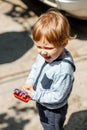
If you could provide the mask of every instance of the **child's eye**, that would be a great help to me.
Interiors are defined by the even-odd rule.
[[[51,48],[47,48],[49,49],[53,49],[53,47],[49,47]]]
[[[55,48],[52,47],[44,47],[44,48],[40,46],[37,46],[38,49],[42,49],[51,50]]]
[[[49,48],[44,48],[50,50],[54,48],[51,47],[47,47]]]
[[[38,49],[41,49],[41,46],[37,46]]]

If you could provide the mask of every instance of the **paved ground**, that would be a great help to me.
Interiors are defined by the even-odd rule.
[[[33,0],[29,1],[28,6],[27,8],[26,4],[26,0],[1,0],[0,3],[0,130],[33,130],[38,129],[36,130],[41,130],[41,126],[39,122],[38,115],[36,111],[35,104],[35,102],[23,103],[14,98],[12,94],[14,89],[20,87],[25,81],[33,63],[36,57],[37,53],[32,40],[31,37],[31,29],[34,23],[37,19],[40,14],[45,11],[48,7],[46,6],[43,7],[41,3],[35,4],[37,3]],[[75,81],[74,86],[71,97],[70,96],[69,103],[69,110],[67,116],[67,118],[65,124],[65,130],[87,130],[87,79],[86,81],[87,73],[87,23],[84,21],[77,20],[71,19],[69,18],[70,23],[72,28],[72,34],[76,33],[77,35],[77,39],[70,41],[68,46],[67,47],[72,53],[72,54],[74,58],[77,69],[76,73],[75,74]]]

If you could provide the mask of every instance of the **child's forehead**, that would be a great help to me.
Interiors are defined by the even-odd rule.
[[[38,46],[49,47],[54,47],[54,44],[50,43],[47,41],[38,41],[40,42],[36,42],[34,43]]]
[[[57,47],[58,45],[58,40],[56,43],[52,41],[51,42],[51,38],[49,42],[49,38],[48,40],[47,37],[44,35],[42,35],[40,39],[37,41],[35,41],[35,44],[39,46],[52,47]]]

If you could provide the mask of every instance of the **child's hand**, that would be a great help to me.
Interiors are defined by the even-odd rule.
[[[34,91],[33,86],[32,84],[28,83],[29,84],[25,84],[22,86],[22,90],[26,91],[30,96],[33,91]]]

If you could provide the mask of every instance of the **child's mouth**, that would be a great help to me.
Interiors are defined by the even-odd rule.
[[[45,58],[44,56],[45,60],[49,60],[51,57],[50,56],[46,56]]]

